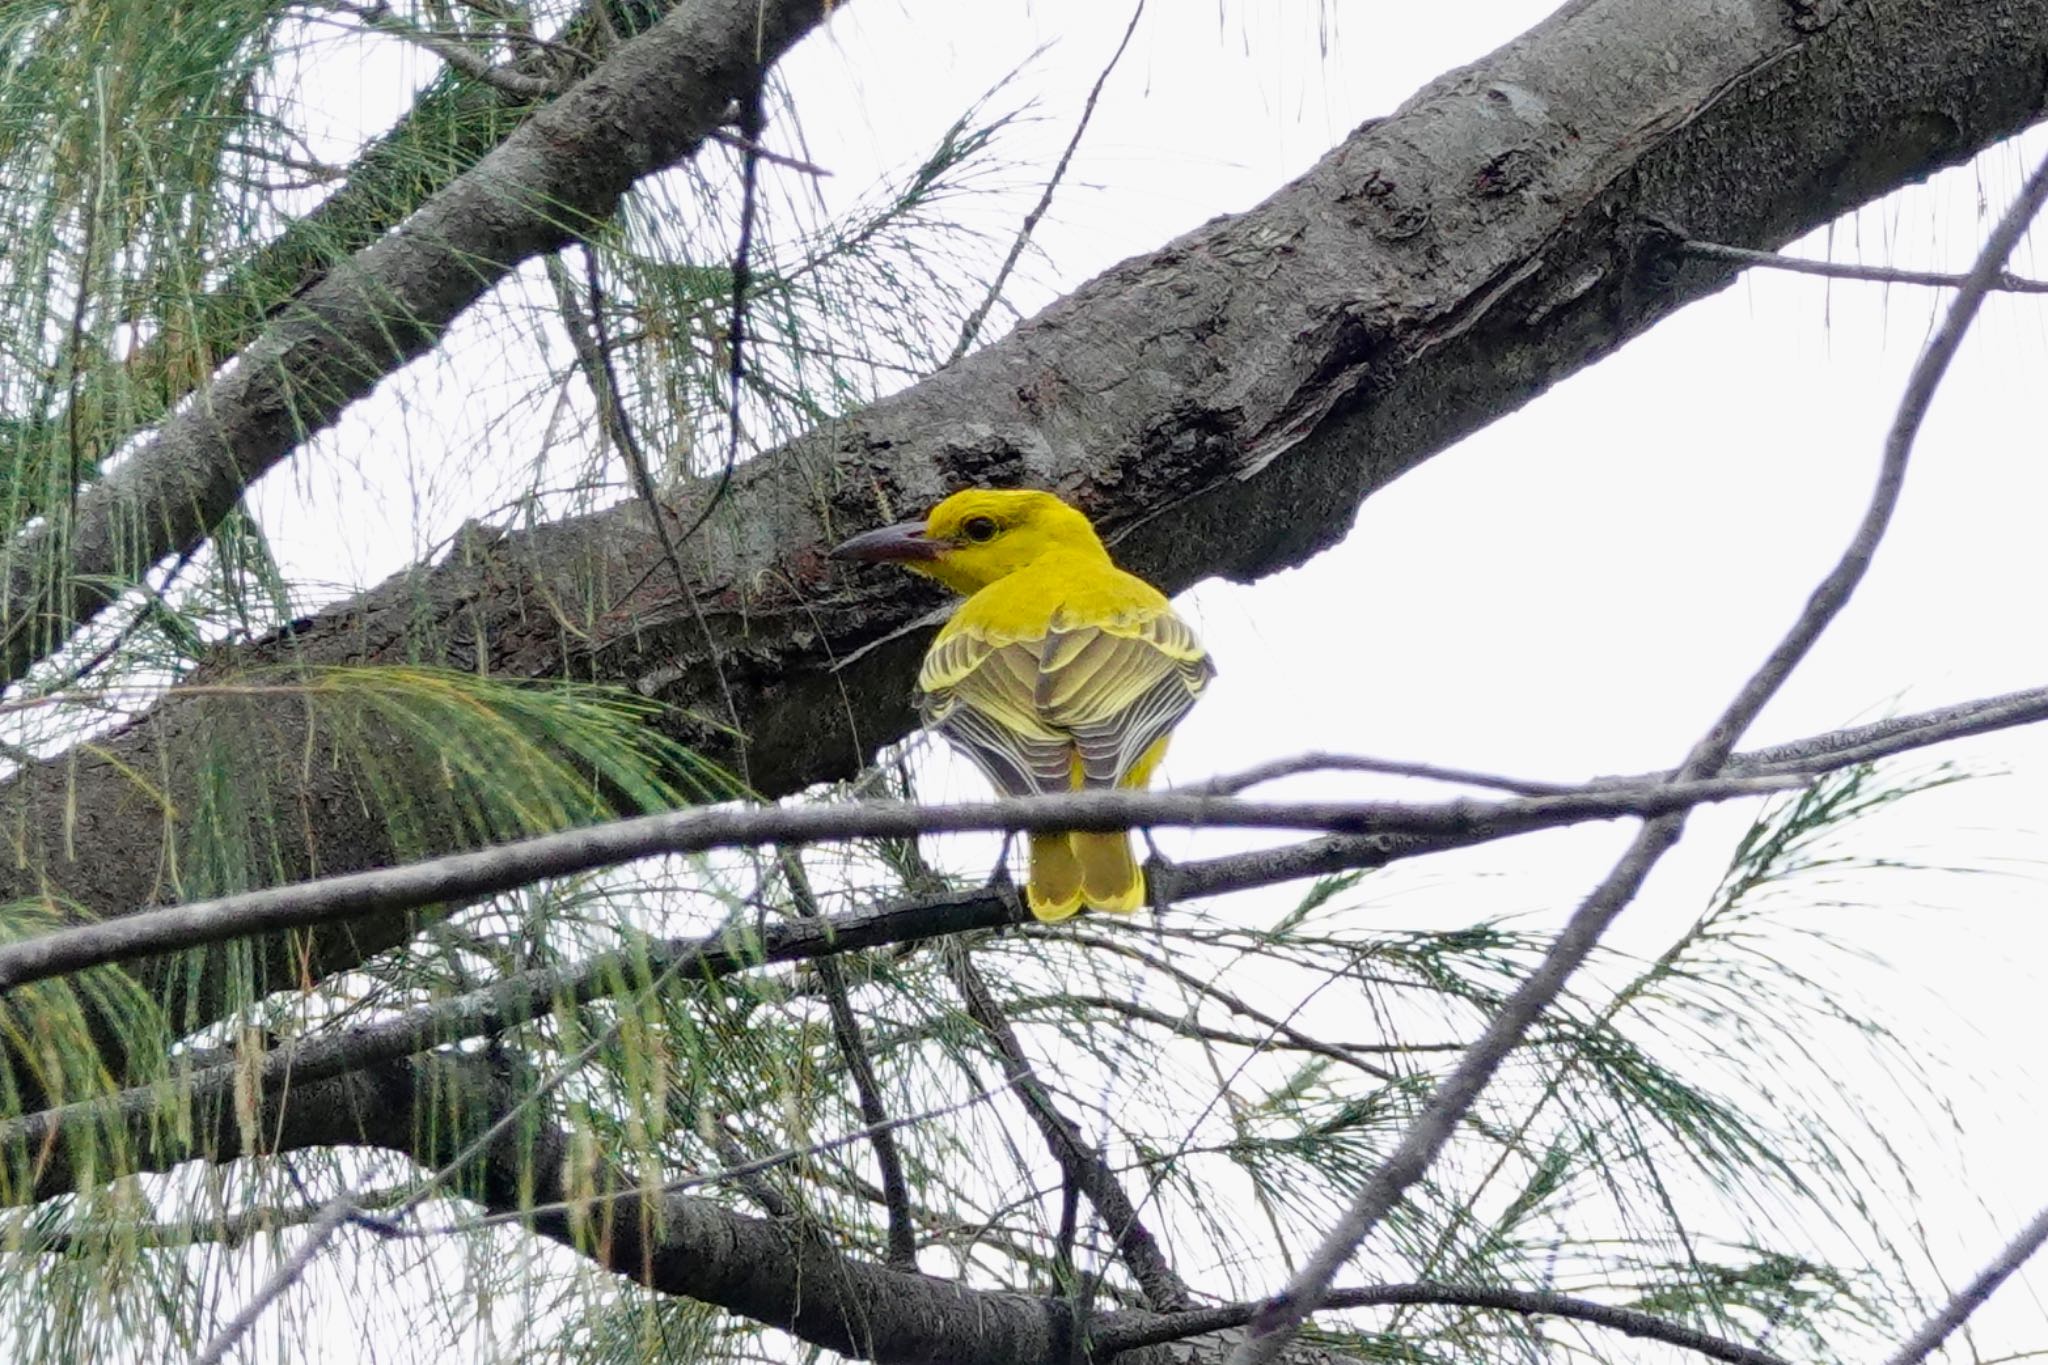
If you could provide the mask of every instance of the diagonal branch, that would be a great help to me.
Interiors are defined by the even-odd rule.
[[[1965,1286],[1887,1360],[1885,1365],[1917,1365],[1933,1352],[1982,1305],[2001,1284],[2018,1270],[2048,1242],[2048,1208],[2044,1208],[1999,1255]]]
[[[1231,1365],[1262,1365],[1275,1359],[1328,1293],[1335,1277],[1371,1232],[1435,1160],[1500,1065],[1556,997],[1682,832],[1685,814],[1674,812],[1648,820],[1612,871],[1571,916],[1544,958],[1510,997],[1458,1064],[1286,1289],[1265,1304],[1249,1338],[1231,1355]],[[1741,736],[1850,599],[1869,567],[1900,498],[1915,437],[1938,386],[1998,272],[2048,198],[2048,160],[2043,160],[1991,233],[1965,283],[1916,364],[1884,446],[1879,473],[1864,516],[1839,560],[1817,586],[1795,622],[1685,759],[1673,781],[1696,781],[1721,771]]]
[[[302,294],[193,400],[77,501],[76,516],[63,525],[40,523],[15,538],[0,592],[0,682],[13,680],[59,647],[152,564],[197,542],[236,504],[245,488],[391,373],[432,346],[454,319],[523,261],[564,245],[571,235],[608,216],[635,180],[690,155],[721,121],[730,102],[756,89],[767,65],[824,17],[825,0],[690,0],[548,106],[398,227]]]
[[[970,1015],[994,1043],[1006,1074],[1013,1080],[1027,1111],[1065,1177],[1067,1187],[1081,1191],[1099,1213],[1116,1248],[1153,1309],[1168,1312],[1184,1309],[1192,1302],[1192,1293],[1175,1271],[1101,1152],[1089,1145],[1076,1124],[1058,1109],[1044,1085],[1031,1075],[1031,1065],[1014,1030],[971,958],[970,950],[962,944],[953,955],[954,976]]]
[[[537,106],[536,97],[514,93],[509,86],[544,82],[550,93],[561,90],[593,64],[581,51],[603,35],[622,29],[629,36],[650,27],[674,6],[674,0],[647,0],[625,7],[598,0],[569,15],[555,41],[536,46],[504,71],[510,80],[478,81],[465,71],[425,92],[393,127],[373,141],[345,168],[290,164],[340,184],[325,200],[270,239],[240,255],[218,287],[183,302],[184,324],[140,345],[121,366],[119,397],[96,388],[96,375],[71,407],[103,414],[120,410],[127,421],[81,451],[81,462],[96,470],[101,459],[159,420],[195,388],[202,373],[184,347],[203,347],[199,367],[222,365],[251,342],[289,300],[308,291],[354,253],[376,241],[493,148]],[[23,452],[45,433],[35,423],[26,423],[0,435],[0,466],[18,467]],[[70,424],[69,410],[46,420]],[[246,145],[236,149],[247,155],[267,155]]]
[[[893,1132],[884,1126],[889,1118],[882,1103],[877,1078],[850,1001],[845,974],[836,957],[822,957],[817,962],[838,1050],[853,1080],[863,1121],[874,1133],[872,1144],[879,1169],[887,1217],[888,1263],[897,1269],[916,1270],[917,1252],[908,1185]],[[825,922],[797,850],[781,849],[778,859],[800,917],[817,925]]]
[[[1143,16],[1146,0],[1138,0],[1120,40],[1085,99],[1075,127],[1044,186],[1039,199],[1023,219],[1006,256],[993,277],[983,297],[964,322],[958,340],[945,363],[954,364],[970,352],[991,310],[1001,297],[1008,280],[1050,205],[1088,128],[1105,85],[1123,57]]]

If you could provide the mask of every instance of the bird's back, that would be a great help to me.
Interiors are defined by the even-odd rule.
[[[1000,790],[1012,794],[1117,785],[1155,763],[1165,734],[1193,704],[1213,670],[1198,642],[1157,589],[1111,564],[1103,555],[1053,553],[972,595],[941,631],[920,671],[920,706],[927,720],[967,752]]]

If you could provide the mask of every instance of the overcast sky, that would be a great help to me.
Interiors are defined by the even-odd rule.
[[[1323,748],[1561,779],[1666,766],[1681,756],[1789,622],[1860,516],[1902,382],[1943,301],[1934,292],[1755,272],[1374,495],[1342,546],[1255,585],[1204,584],[1181,600],[1221,668],[1214,688],[1180,730],[1166,777],[1183,783],[1301,749]],[[1539,21],[1550,4],[1181,4],[1150,6],[1011,296],[1028,313],[1118,260],[1269,195],[1367,117],[1388,112],[1422,83]],[[2006,734],[1945,753],[1985,776],[1912,802],[1857,845],[1868,852],[1993,874],[1899,874],[1880,898],[1827,912],[1826,926],[1885,964],[1842,970],[1903,1032],[1953,1068],[1960,1137],[1899,1115],[1903,1143],[1926,1151],[1922,1192],[1941,1212],[1928,1231],[1952,1281],[1966,1277],[2048,1197],[2042,1142],[2042,832],[2048,753],[2039,734]],[[1898,520],[1860,596],[1750,736],[1764,743],[2048,680],[2037,593],[2048,574],[2042,397],[2048,370],[2048,300],[1991,301],[1927,421]],[[943,127],[1038,48],[996,104],[1032,102],[1003,147],[1025,170],[988,220],[1005,230],[1027,207],[1131,11],[1099,0],[982,0],[969,6],[858,0],[783,65],[828,202],[848,204],[925,152]],[[1558,916],[1603,873],[1627,831],[1602,828],[1517,842],[1390,873],[1387,903],[1421,923],[1459,923],[1498,913]],[[1962,269],[2048,140],[2037,135],[1850,217],[1790,250],[1844,260]],[[262,499],[289,571],[312,580],[370,583],[407,562],[420,539],[408,500],[368,492],[382,466],[351,452],[358,483],[299,470],[275,481]],[[1747,812],[1707,812],[1616,934],[1618,945],[1653,954],[1698,910]],[[1983,1318],[1983,1354],[2042,1343],[2044,1267],[2007,1289]],[[432,424],[370,403],[320,443],[328,451]],[[333,97],[338,129],[383,107],[369,80]],[[984,791],[965,767],[936,765],[934,796]],[[1207,833],[1164,842],[1209,856],[1239,839]],[[1298,791],[1421,791],[1345,778]],[[2048,263],[2023,246],[2013,268],[2040,275]],[[418,70],[414,54],[380,48],[395,70]],[[384,519],[388,532],[333,536]],[[1275,902],[1244,898],[1248,921]]]

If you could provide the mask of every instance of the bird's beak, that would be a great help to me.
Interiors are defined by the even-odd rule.
[[[894,562],[913,563],[938,559],[948,547],[948,542],[928,538],[924,520],[896,524],[867,532],[852,538],[830,551],[829,558],[870,562]]]

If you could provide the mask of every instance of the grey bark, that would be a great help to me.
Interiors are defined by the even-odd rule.
[[[914,387],[741,469],[717,515],[683,548],[749,737],[746,756],[756,787],[773,794],[846,773],[913,723],[906,684],[936,595],[895,575],[839,572],[821,554],[836,538],[970,482],[1050,485],[1085,505],[1131,567],[1176,591],[1209,574],[1246,579],[1301,560],[1341,536],[1362,496],[1733,277],[1732,268],[1672,253],[1667,225],[1720,242],[1770,248],[1882,193],[1970,155],[2041,117],[2048,74],[2048,0],[1913,0],[1887,5],[1780,0],[1578,0],[1514,43],[1429,85],[1389,118],[1364,126],[1268,202],[1112,269],[989,348]],[[404,575],[207,669],[208,677],[275,662],[430,660],[511,677],[598,679],[668,702],[677,735],[715,751],[720,735],[689,717],[721,713],[712,650],[657,565],[661,549],[636,504],[515,535],[478,528],[446,563]],[[174,696],[98,754],[75,754],[11,782],[3,795],[23,853],[7,893],[57,889],[103,916],[154,900],[162,822],[142,810],[121,764],[187,782],[192,739],[231,716],[251,782],[285,795],[298,838],[270,849],[278,879],[383,866],[397,857],[388,832],[355,794],[347,765],[310,738],[297,707]],[[272,967],[328,973],[406,937],[417,920],[397,912],[312,937],[299,958],[268,942]]]

